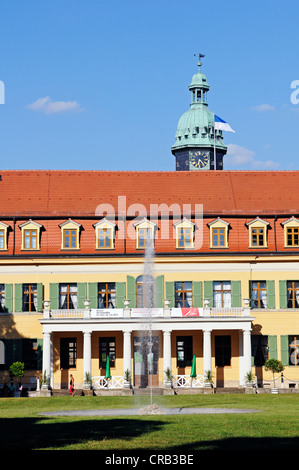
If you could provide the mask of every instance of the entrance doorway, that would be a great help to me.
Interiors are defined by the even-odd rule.
[[[151,385],[156,387],[159,385],[158,370],[159,346],[159,336],[152,336],[152,348],[150,348],[148,335],[143,335],[134,337],[133,342],[134,366],[134,387],[145,388]],[[152,355],[152,361],[151,358],[151,353]]]

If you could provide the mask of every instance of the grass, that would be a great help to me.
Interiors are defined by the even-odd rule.
[[[149,405],[149,397],[63,397],[41,398],[0,398],[0,427],[1,431],[0,450],[11,451],[15,449],[32,450],[128,450],[136,452],[144,450],[157,450],[181,453],[193,451],[220,450],[254,450],[291,451],[299,447],[299,394],[270,395],[226,395],[197,395],[157,396],[152,400],[159,405],[166,407],[217,407],[257,409],[262,411],[258,413],[242,414],[169,415],[94,417],[46,417],[39,414],[46,411],[76,410],[103,408],[134,408]]]

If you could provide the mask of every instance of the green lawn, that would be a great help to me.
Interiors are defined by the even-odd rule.
[[[35,398],[0,398],[0,427],[1,433],[0,446],[1,450],[10,451],[14,449],[33,450],[125,450],[159,450],[182,453],[198,450],[280,450],[291,451],[299,447],[299,394],[271,395],[226,395],[216,395],[162,396],[153,397],[153,402],[165,407],[217,407],[257,409],[262,412],[247,414],[197,415],[171,415],[103,417],[45,417],[38,414],[47,411],[106,408],[133,408],[149,405],[149,397],[69,397]]]

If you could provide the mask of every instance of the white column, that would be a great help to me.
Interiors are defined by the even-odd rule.
[[[84,331],[83,333],[84,337],[83,346],[83,383],[84,381],[87,373],[91,375],[91,332],[89,331]]]
[[[163,333],[163,359],[164,373],[167,369],[171,370],[171,331],[169,330],[164,330]]]
[[[131,331],[124,331],[123,334],[123,363],[124,373],[127,369],[130,373],[131,371]]]
[[[204,374],[206,371],[210,371],[212,370],[211,351],[211,330],[203,330],[203,356]]]
[[[245,374],[245,375],[249,372],[251,371],[251,332],[248,328],[248,330],[243,330],[243,363]]]
[[[43,365],[42,363],[43,377],[41,378],[44,378],[44,373],[49,380],[49,384],[51,384],[52,380],[51,379],[51,333],[49,332],[43,332]],[[43,388],[48,388],[48,385],[44,384],[43,383]]]

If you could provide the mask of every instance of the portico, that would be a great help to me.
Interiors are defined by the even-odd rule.
[[[118,388],[127,386],[125,376],[130,374],[133,387],[137,384],[138,367],[146,369],[146,356],[142,356],[138,348],[140,337],[148,333],[150,328],[157,345],[156,367],[152,376],[156,386],[164,386],[166,379],[165,372],[168,368],[174,376],[190,374],[190,365],[188,361],[188,337],[192,346],[192,352],[196,357],[198,374],[203,376],[207,371],[215,372],[217,359],[215,352],[215,337],[231,337],[231,350],[236,352],[236,357],[231,357],[235,368],[238,360],[238,376],[230,379],[225,376],[225,382],[240,386],[244,386],[246,373],[251,370],[251,327],[253,318],[248,307],[236,309],[212,309],[206,307],[202,309],[192,309],[189,316],[182,316],[182,309],[153,309],[150,321],[146,309],[106,309],[93,311],[89,308],[70,312],[45,309],[42,321],[44,342],[43,351],[43,375],[48,377],[51,388],[58,388],[62,386],[58,371],[61,369],[61,351],[59,345],[59,338],[76,338],[76,363],[72,364],[72,370],[78,387],[84,388],[84,380],[87,375],[93,377],[95,383],[99,384],[99,378],[104,379],[105,367],[99,367],[101,360],[98,345],[103,337],[107,343],[104,354],[111,354],[113,366],[111,370],[112,377],[117,378]],[[187,344],[180,345],[181,340]],[[223,362],[224,369],[227,364]],[[113,354],[109,348],[113,348]]]

